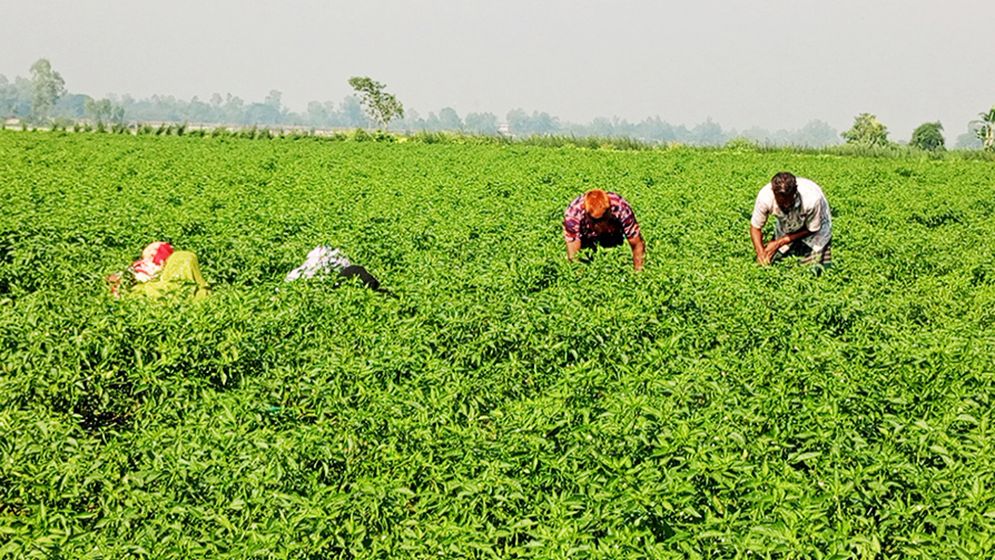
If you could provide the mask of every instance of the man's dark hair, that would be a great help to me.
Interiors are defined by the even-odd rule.
[[[772,188],[775,194],[782,195],[792,194],[797,191],[797,184],[796,177],[792,174],[788,172],[780,172],[773,176],[771,183]]]

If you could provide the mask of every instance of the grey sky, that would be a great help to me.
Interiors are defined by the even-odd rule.
[[[351,92],[346,80],[353,75],[369,75],[422,115],[449,105],[461,113],[490,111],[502,119],[509,109],[540,110],[573,122],[616,116],[633,121],[656,115],[673,124],[694,125],[710,117],[726,128],[797,128],[817,117],[844,131],[859,112],[876,113],[896,138],[906,138],[921,122],[941,120],[948,138],[955,138],[977,114],[995,104],[995,0],[860,0],[537,1],[323,1],[173,0],[153,3],[134,0],[4,0],[0,13],[0,74],[27,76],[34,60],[45,56],[64,77],[70,90],[99,97],[112,93],[146,97],[156,93],[207,100],[214,91],[260,102],[272,88],[282,91],[284,104],[300,112],[310,100],[338,101]]]

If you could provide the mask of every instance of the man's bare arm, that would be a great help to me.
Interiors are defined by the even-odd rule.
[[[751,224],[750,229],[750,234],[753,246],[755,251],[758,264],[767,265],[770,263],[770,259],[766,253],[762,235],[762,229],[756,227]]]
[[[769,260],[780,247],[787,245],[816,233],[803,228],[776,239],[771,240],[764,248],[764,250]]]
[[[645,243],[641,233],[632,238],[628,239],[629,244],[632,251],[634,270],[638,272],[642,270],[644,265],[645,249]]]
[[[573,262],[577,254],[581,248],[581,242],[579,239],[574,241],[566,241],[567,257],[568,261]]]

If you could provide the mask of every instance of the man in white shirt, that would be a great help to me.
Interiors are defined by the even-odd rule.
[[[759,192],[752,215],[750,233],[757,261],[761,265],[768,265],[787,256],[801,256],[803,263],[826,265],[831,262],[831,217],[828,203],[819,185],[808,179],[797,177],[787,172],[779,172]],[[764,244],[762,231],[771,213],[777,217],[774,238]]]

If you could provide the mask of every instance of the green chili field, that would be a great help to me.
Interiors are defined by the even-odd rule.
[[[495,143],[167,137],[0,131],[0,558],[964,558],[995,558],[995,162],[958,159],[869,158],[770,151],[677,148],[628,151]],[[822,275],[791,261],[763,269],[755,264],[747,225],[757,190],[782,169],[820,183],[834,212],[833,266]],[[562,210],[579,193],[594,187],[620,192],[632,204],[647,242],[646,270],[634,274],[628,247],[599,252],[591,263],[568,264],[561,233]],[[111,299],[103,277],[125,267],[156,239],[196,253],[214,293],[204,301]],[[332,244],[374,274],[395,297],[322,282],[283,284],[283,276],[317,244]]]

